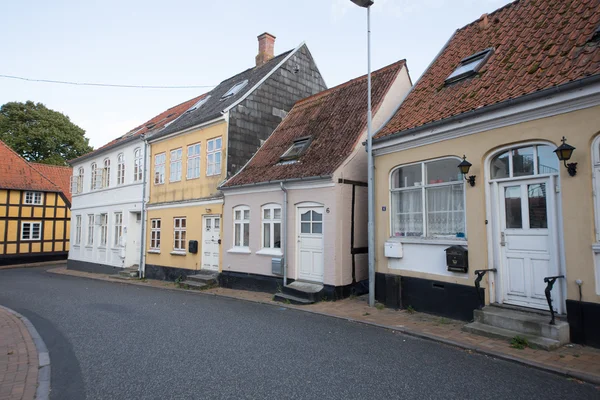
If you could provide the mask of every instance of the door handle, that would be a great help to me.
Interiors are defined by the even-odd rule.
[[[501,246],[505,246],[506,244],[505,233],[503,232],[501,232],[501,236],[500,243]]]
[[[221,239],[219,239],[218,242],[219,246],[221,243]]]

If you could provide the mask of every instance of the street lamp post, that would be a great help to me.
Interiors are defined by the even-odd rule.
[[[354,4],[367,9],[367,43],[368,81],[368,100],[367,123],[367,142],[368,164],[368,266],[369,288],[369,306],[373,307],[375,302],[375,270],[374,239],[374,163],[372,151],[372,118],[371,95],[371,47],[370,12],[370,8],[375,2],[371,0],[351,0]]]

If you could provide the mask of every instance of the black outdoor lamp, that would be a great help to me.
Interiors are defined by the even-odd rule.
[[[469,182],[469,183],[472,187],[475,186],[475,180],[476,176],[472,175],[467,177],[468,172],[469,174],[470,167],[473,165],[467,161],[465,155],[463,155],[463,160],[458,166],[458,167],[460,171],[463,175],[464,179]]]
[[[575,149],[576,148],[566,143],[566,139],[563,135],[562,140],[562,144],[554,150],[559,160],[564,162],[564,164],[567,169],[570,176],[575,176],[577,168],[577,163],[566,163],[571,158],[572,154]]]

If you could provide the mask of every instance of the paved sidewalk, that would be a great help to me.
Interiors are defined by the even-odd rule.
[[[218,287],[200,292],[203,294],[224,296],[238,299],[282,306],[373,325],[463,348],[467,351],[478,352],[564,375],[576,380],[584,380],[600,386],[600,350],[578,345],[568,345],[551,352],[529,348],[521,349],[512,348],[508,342],[504,340],[487,338],[462,331],[463,322],[422,313],[403,310],[381,309],[368,307],[366,296],[350,298],[340,301],[326,301],[306,306],[298,306],[274,302],[272,293],[253,292],[228,289]],[[64,267],[59,267],[48,271],[76,276],[174,290],[180,290],[171,282],[143,280],[119,281],[102,274],[94,274],[69,270]]]
[[[35,398],[38,381],[38,370],[39,364],[38,357],[38,353],[32,337],[23,321],[3,307],[0,307],[0,400],[30,400]]]

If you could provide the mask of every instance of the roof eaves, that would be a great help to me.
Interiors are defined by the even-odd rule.
[[[225,181],[222,185],[217,188],[220,190],[229,190],[242,188],[262,186],[283,183],[288,183],[306,181],[312,181],[319,180],[330,179],[334,176],[330,174],[328,175],[321,175],[308,177],[290,178],[259,182],[243,184],[227,186],[225,186],[229,180]]]
[[[202,120],[201,122],[196,124],[192,126],[186,127],[180,130],[163,133],[159,132],[148,137],[147,140],[149,143],[153,143],[158,140],[166,138],[180,135],[194,130],[204,126],[210,125],[224,119],[224,114],[225,113],[221,112],[217,114],[213,114],[211,118],[206,120]]]
[[[74,163],[82,162],[95,156],[100,155],[121,145],[129,143],[135,140],[141,140],[142,135],[135,135],[130,137],[129,137],[99,149],[86,154],[77,158],[66,161],[69,165],[73,166]]]

